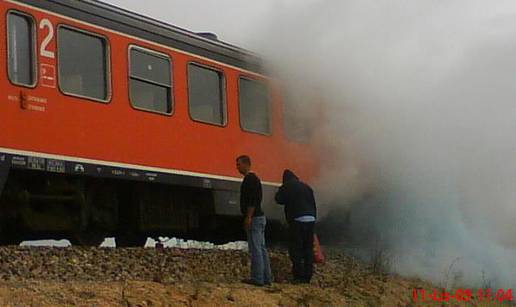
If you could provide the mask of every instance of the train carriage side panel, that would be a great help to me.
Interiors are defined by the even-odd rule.
[[[282,170],[289,167],[298,171],[303,179],[314,175],[316,163],[312,148],[286,140],[283,131],[282,108],[276,93],[272,90],[270,111],[271,135],[266,135],[244,131],[241,124],[239,98],[239,81],[244,78],[265,82],[270,82],[266,77],[253,72],[130,35],[14,1],[2,1],[0,5],[2,17],[1,35],[5,48],[1,49],[0,82],[2,90],[0,108],[0,157],[6,156],[0,165],[54,172],[64,172],[80,175],[101,176],[197,186],[223,191],[237,192],[240,178],[235,169],[234,158],[242,153],[252,156],[254,168],[266,185],[268,204],[272,204],[272,192],[280,182]],[[129,95],[130,46],[136,46],[165,55],[170,59],[172,108],[170,114],[161,114],[139,110],[133,107]],[[102,44],[105,52],[106,86],[105,99],[94,99],[63,93],[63,84],[81,84],[70,75],[60,76],[60,40],[66,31]],[[225,126],[211,125],[192,120],[189,113],[187,72],[189,63],[196,63],[219,69],[224,74],[227,121]],[[10,13],[33,21],[35,58],[34,62],[35,86],[15,84],[8,79],[7,17]]]

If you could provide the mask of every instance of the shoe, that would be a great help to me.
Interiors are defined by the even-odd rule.
[[[259,287],[263,287],[264,285],[264,283],[259,283],[251,279],[245,279],[241,281],[243,283],[256,286]]]

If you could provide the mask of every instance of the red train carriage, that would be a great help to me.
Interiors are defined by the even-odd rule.
[[[68,237],[72,242],[87,245],[99,244],[105,236],[116,236],[117,245],[142,245],[147,236],[161,234],[213,239],[212,235],[227,239],[240,232],[239,224],[228,223],[239,215],[238,192],[241,179],[235,168],[235,157],[245,153],[252,157],[255,171],[261,176],[264,186],[264,205],[267,216],[278,220],[281,216],[272,199],[284,168],[294,168],[304,179],[314,175],[316,162],[309,147],[285,137],[282,108],[278,92],[261,70],[259,58],[237,47],[96,1],[60,0],[2,0],[0,4],[0,37],[3,41],[0,57],[0,230],[1,244],[16,243],[24,239]]]

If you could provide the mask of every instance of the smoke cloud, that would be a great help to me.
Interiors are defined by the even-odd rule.
[[[516,3],[508,0],[488,2],[478,0],[418,1],[345,0],[263,1],[254,3],[202,0],[203,11],[198,9],[199,3],[167,0],[154,1],[156,6],[142,5],[140,0],[110,1],[193,30],[217,32],[221,38],[263,54],[278,78],[285,82],[289,96],[295,103],[300,119],[318,123],[314,143],[318,146],[323,163],[317,185],[321,214],[351,211],[350,217],[342,218],[343,234],[356,246],[366,248],[379,244],[393,253],[392,270],[405,275],[422,277],[449,287],[456,282],[466,286],[516,288],[516,129]]]
[[[314,105],[321,103],[325,106],[319,121],[316,144],[320,145],[323,163],[318,186],[322,214],[346,207],[352,214],[342,221],[352,242],[360,247],[370,247],[379,243],[393,254],[392,270],[406,275],[423,277],[446,286],[460,285],[514,288],[516,284],[516,137],[516,40],[515,3],[508,1],[489,3],[478,1],[358,1],[312,1],[294,5],[280,5],[271,10],[253,47],[267,56],[272,68],[296,95],[300,114],[314,112]],[[313,100],[312,91],[318,91],[318,100]]]

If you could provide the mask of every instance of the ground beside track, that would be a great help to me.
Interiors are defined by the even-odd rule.
[[[152,248],[80,248],[74,247],[60,248],[38,247],[1,247],[0,252],[0,306],[62,306],[66,305],[95,306],[297,306],[404,306],[412,303],[412,289],[422,287],[431,290],[433,285],[414,279],[402,278],[398,276],[373,273],[366,264],[335,250],[328,251],[326,264],[316,266],[316,273],[311,285],[292,285],[289,281],[289,261],[285,251],[271,250],[271,263],[275,282],[272,286],[259,288],[242,284],[238,282],[249,274],[247,253],[240,251],[180,249],[170,248],[159,250]]]

